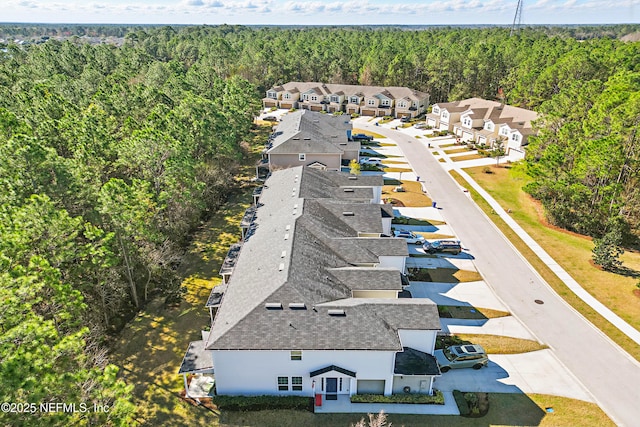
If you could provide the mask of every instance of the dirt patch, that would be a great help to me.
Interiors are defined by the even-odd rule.
[[[593,259],[589,259],[588,263],[594,268],[601,271],[605,271],[603,267],[595,263]]]
[[[405,204],[401,201],[397,199],[393,198],[387,198],[385,199],[386,203],[389,203],[396,207],[405,207]]]
[[[636,289],[632,291],[633,295],[637,297],[638,298],[640,298],[640,289]]]

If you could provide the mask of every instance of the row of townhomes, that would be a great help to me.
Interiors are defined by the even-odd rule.
[[[279,86],[274,87],[266,91],[266,96],[263,100],[263,108],[274,107],[285,109],[304,109],[312,111],[341,112],[366,116],[392,116],[398,118],[406,116],[415,117],[425,112],[429,102],[429,94],[404,87],[388,87],[332,84],[316,82],[289,82]]]
[[[538,116],[536,112],[518,107],[509,106],[499,102],[486,100],[478,98],[472,98],[459,101],[433,104],[431,113],[427,114],[426,124],[440,130],[448,130],[458,136],[461,141],[470,142],[491,146],[499,140],[504,140],[504,149],[508,152],[512,150],[523,153],[529,136],[534,133],[531,122],[535,120]]]
[[[258,176],[262,176],[266,172],[278,169],[299,166],[308,166],[317,169],[339,171],[342,165],[348,165],[350,160],[359,160],[360,142],[351,140],[352,127],[349,115],[341,115],[323,114],[306,110],[300,110],[284,115],[270,138],[263,153],[263,159],[258,165]]]
[[[383,181],[382,176],[355,176],[340,172],[297,166],[273,171],[255,196],[243,240],[232,248],[224,265],[225,284],[215,287],[207,304],[211,310],[211,330],[202,333],[202,340],[191,342],[180,369],[181,374],[215,372],[216,393],[223,395],[295,395],[315,397],[316,407],[357,393],[391,394],[407,392],[432,393],[433,380],[441,374],[433,354],[440,322],[436,305],[429,299],[402,298],[403,276],[408,249],[405,239],[391,238],[392,206],[380,203]]]

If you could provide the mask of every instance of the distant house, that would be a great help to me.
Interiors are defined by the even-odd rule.
[[[522,108],[506,105],[499,102],[475,98],[471,98],[459,101],[446,103],[437,103],[432,106],[432,112],[427,115],[426,124],[438,129],[451,131],[462,141],[492,146],[499,140],[503,141],[505,150],[524,153],[524,148],[528,142],[528,136],[534,132],[531,124],[538,116],[536,112]]]
[[[313,168],[339,171],[342,166],[352,160],[359,160],[360,142],[349,140],[352,127],[349,115],[340,115],[322,114],[306,110],[300,110],[284,116],[275,131],[264,154],[269,170],[299,166],[308,166]]]
[[[392,116],[397,118],[405,116],[415,117],[425,112],[429,101],[429,94],[404,87],[388,87],[334,84],[315,82],[290,82],[268,89],[262,103],[264,107],[292,108],[318,111],[355,113],[367,116]]]
[[[261,191],[251,229],[235,259],[233,271],[222,291],[213,290],[211,299],[217,305],[211,329],[202,340],[191,342],[180,370],[182,374],[214,369],[217,393],[224,395],[287,395],[316,396],[316,401],[345,399],[356,393],[392,394],[410,392],[431,393],[435,377],[441,375],[433,353],[440,322],[436,305],[428,299],[399,298],[408,250],[405,239],[381,237],[390,232],[391,207],[376,203],[383,181],[381,176],[357,176],[299,166],[272,172]]]

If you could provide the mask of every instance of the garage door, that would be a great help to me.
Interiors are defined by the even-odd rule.
[[[361,115],[366,116],[375,116],[375,110],[362,110]]]
[[[472,139],[473,138],[473,134],[468,132],[463,132],[462,136],[463,138],[463,140],[468,141]]]
[[[383,395],[385,387],[385,380],[357,380],[357,394],[378,394]]]
[[[322,111],[322,106],[312,106],[310,107],[311,111]]]

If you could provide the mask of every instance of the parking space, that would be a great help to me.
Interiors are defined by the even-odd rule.
[[[490,355],[489,367],[478,370],[462,369],[449,371],[436,380],[435,388],[444,391],[451,391],[456,390],[507,393],[531,393],[550,394],[588,401],[593,401],[591,394],[573,378],[571,374],[561,365],[549,349],[513,355]]]

